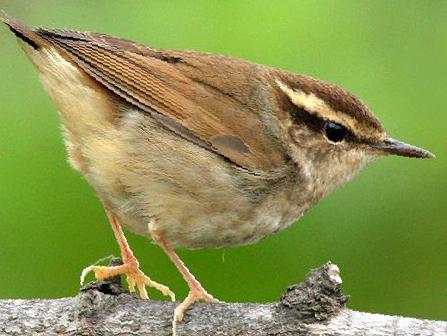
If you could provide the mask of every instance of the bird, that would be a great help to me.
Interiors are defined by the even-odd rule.
[[[99,33],[43,28],[33,29],[8,16],[2,19],[15,35],[24,51],[36,68],[43,86],[59,113],[69,163],[94,189],[105,210],[121,252],[123,265],[111,267],[92,265],[82,270],[81,283],[90,271],[99,279],[121,274],[126,275],[130,292],[138,291],[142,298],[148,298],[146,287],[152,287],[174,300],[176,295],[167,287],[153,280],[143,272],[123,233],[122,225],[132,232],[150,239],[160,246],[181,273],[189,288],[188,296],[174,309],[173,328],[182,320],[185,312],[196,301],[216,302],[189,270],[175,252],[176,248],[200,249],[228,247],[254,243],[295,223],[324,197],[350,180],[368,164],[381,157],[391,155],[419,158],[435,157],[431,152],[396,140],[389,136],[380,122],[360,99],[337,85],[305,75],[257,64],[232,57],[202,52],[159,49],[121,38]]]

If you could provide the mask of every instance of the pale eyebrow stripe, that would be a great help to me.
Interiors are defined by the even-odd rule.
[[[294,90],[280,80],[275,80],[278,86],[288,97],[293,104],[299,108],[303,109],[307,112],[315,115],[319,117],[324,120],[330,120],[338,123],[348,128],[351,132],[355,133],[354,130],[357,129],[358,123],[356,120],[345,114],[339,111],[334,110],[323,100],[312,93],[306,93],[302,91],[298,90]]]

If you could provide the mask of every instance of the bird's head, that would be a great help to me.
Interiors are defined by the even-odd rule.
[[[396,140],[388,136],[378,119],[371,112],[363,102],[345,90],[333,84],[297,74],[279,73],[276,77],[276,92],[279,108],[279,115],[284,133],[288,139],[289,149],[289,154],[310,183],[310,187],[325,194],[352,177],[368,163],[379,157],[386,155],[393,155],[418,158],[430,158],[435,156],[428,151]]]

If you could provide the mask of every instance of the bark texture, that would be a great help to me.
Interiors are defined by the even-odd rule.
[[[187,313],[183,322],[178,324],[177,335],[224,336],[279,335],[283,336],[294,335],[407,335],[447,335],[447,322],[423,320],[394,316],[357,312],[345,308],[347,297],[340,292],[341,279],[336,265],[327,263],[319,268],[310,272],[302,283],[288,287],[278,303],[262,304],[229,303],[195,304]],[[134,295],[124,292],[118,282],[118,278],[111,281],[102,281],[91,284],[82,290],[78,297],[49,300],[0,300],[0,335],[171,335],[172,316],[176,303],[169,302],[143,301]]]

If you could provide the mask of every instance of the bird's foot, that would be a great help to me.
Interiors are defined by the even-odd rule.
[[[141,298],[148,299],[148,296],[146,286],[148,286],[156,289],[166,296],[170,297],[172,301],[175,301],[175,294],[167,287],[154,281],[144,274],[139,268],[138,261],[135,259],[118,266],[102,266],[92,265],[87,267],[82,271],[80,279],[81,285],[84,283],[85,276],[90,272],[94,272],[96,279],[100,280],[122,274],[126,274],[130,292],[135,292],[135,287],[137,287]]]
[[[200,301],[208,303],[215,303],[220,301],[216,299],[202,288],[197,289],[192,289],[187,296],[184,301],[177,306],[174,312],[173,326],[173,336],[176,336],[176,331],[177,323],[182,321],[186,310],[190,308],[195,302]]]

